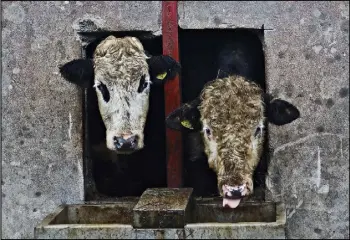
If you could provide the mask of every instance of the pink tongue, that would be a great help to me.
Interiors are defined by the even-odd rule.
[[[242,199],[231,199],[223,198],[223,206],[224,208],[227,204],[230,208],[236,208],[239,204],[241,200]]]

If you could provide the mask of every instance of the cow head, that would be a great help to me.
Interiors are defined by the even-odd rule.
[[[117,38],[113,36],[109,36],[98,45],[95,51],[92,59],[80,59],[71,61],[60,67],[60,72],[65,79],[82,87],[94,87],[97,95],[99,110],[106,129],[106,142],[107,148],[123,154],[130,153],[143,148],[144,144],[144,136],[143,132],[149,107],[149,97],[151,85],[156,84],[162,84],[166,81],[175,77],[180,70],[180,64],[170,57],[162,55],[158,56],[151,56],[146,53],[141,42],[136,37],[131,37]]]
[[[233,208],[237,207],[242,197],[250,195],[253,191],[253,174],[261,156],[262,152],[265,131],[266,121],[279,126],[290,123],[301,116],[298,109],[290,103],[280,99],[274,98],[270,95],[264,93],[260,86],[245,78],[237,75],[231,75],[227,77],[220,78],[208,83],[204,88],[199,97],[191,102],[184,104],[169,115],[166,120],[167,126],[172,129],[190,131],[196,131],[201,133],[204,144],[204,151],[208,158],[209,167],[217,173],[218,189],[223,198],[223,206],[228,205]]]

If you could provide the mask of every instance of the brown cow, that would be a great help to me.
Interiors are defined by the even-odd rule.
[[[200,132],[204,143],[204,151],[208,159],[209,167],[215,171],[217,176],[219,193],[223,198],[223,204],[233,208],[237,207],[243,197],[253,193],[253,173],[261,157],[264,142],[265,128],[267,121],[276,125],[282,125],[287,124],[300,117],[299,110],[291,104],[283,100],[275,98],[264,92],[260,84],[251,77],[255,69],[248,64],[255,66],[254,57],[249,54],[249,47],[244,47],[244,43],[238,43],[224,47],[219,56],[219,73],[217,78],[205,85],[199,97],[192,101],[183,105],[168,116],[166,122],[168,127],[178,130],[187,130]]]

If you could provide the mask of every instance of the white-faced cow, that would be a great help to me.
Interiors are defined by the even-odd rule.
[[[162,55],[158,56],[151,56],[145,51],[141,42],[136,37],[128,37],[118,38],[110,35],[99,44],[94,52],[93,59],[80,59],[71,61],[60,67],[60,72],[65,79],[82,87],[94,87],[97,95],[99,110],[106,129],[106,144],[107,148],[118,153],[124,154],[131,153],[143,148],[144,144],[144,128],[149,107],[149,100],[150,88],[152,84],[161,84],[170,79],[174,78],[180,70],[180,64],[170,57]]]
[[[217,78],[205,85],[200,95],[194,100],[184,104],[169,115],[166,120],[167,126],[172,129],[190,131],[196,131],[201,134],[204,144],[204,151],[208,159],[209,166],[217,174],[218,190],[223,199],[223,205],[233,208],[238,206],[242,198],[253,193],[253,174],[262,154],[266,124],[269,122],[278,126],[290,123],[300,116],[299,110],[290,103],[265,93],[261,85],[251,77],[254,72],[254,58],[249,52],[249,47],[244,47],[244,43],[234,43],[223,47],[218,59],[219,66]]]

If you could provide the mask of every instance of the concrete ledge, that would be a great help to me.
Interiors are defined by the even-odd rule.
[[[286,219],[284,204],[268,202],[261,203],[261,207],[260,214],[271,214],[271,210],[263,205],[271,205],[275,208],[273,212],[275,216],[275,220],[266,222],[262,221],[245,221],[244,218],[236,219],[235,223],[230,222],[227,218],[228,214],[234,214],[236,210],[227,209],[227,213],[222,213],[216,212],[216,222],[212,215],[209,220],[204,219],[197,221],[193,221],[185,222],[183,227],[178,228],[174,227],[166,228],[135,228],[132,226],[133,222],[133,209],[137,209],[135,200],[134,202],[123,202],[103,204],[73,205],[60,206],[54,213],[48,215],[35,229],[35,239],[74,239],[78,238],[95,239],[193,239],[205,239],[209,238],[220,239],[240,239],[244,238],[255,239],[284,239]],[[201,208],[217,208],[219,204],[215,201],[205,200],[195,200],[194,205],[201,206]],[[254,206],[257,210],[259,203],[245,202],[243,208],[247,208]],[[191,214],[195,216],[195,210]],[[223,218],[228,220],[222,222]],[[260,216],[256,219],[263,219]],[[227,217],[219,216],[223,214]]]

